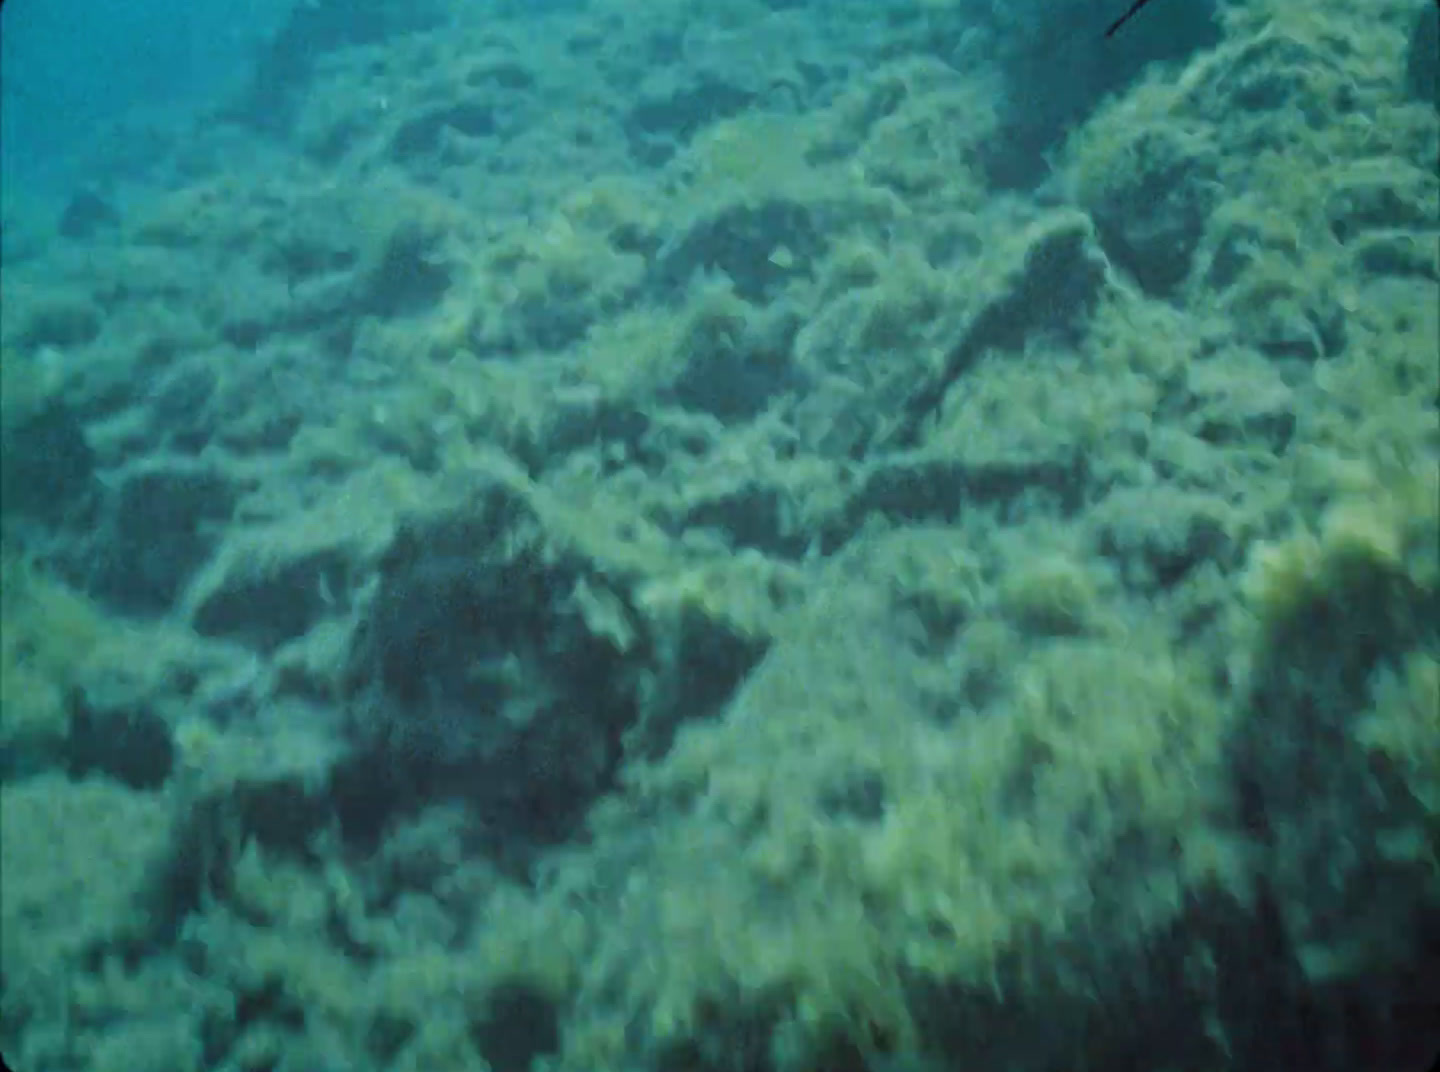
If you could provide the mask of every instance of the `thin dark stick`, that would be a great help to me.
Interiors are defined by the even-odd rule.
[[[1112,36],[1127,22],[1143,8],[1151,0],[1134,0],[1129,9],[1110,25],[1105,32],[1104,36],[1108,38]]]

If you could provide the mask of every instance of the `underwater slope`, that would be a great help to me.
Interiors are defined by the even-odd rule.
[[[1395,0],[1358,16],[1343,3],[1227,5],[1185,51],[1022,124],[1026,9],[980,17],[971,3],[829,11],[793,5],[622,4],[340,36],[298,23],[323,58],[274,88],[278,122],[258,123],[245,102],[173,163],[172,183],[7,263],[3,298],[3,756],[0,1047],[16,1067],[229,1069],[979,1069],[1393,1067],[1425,1054],[1433,978],[1440,622],[1436,114],[1412,75],[1417,5]],[[1075,4],[1053,24],[1102,32],[1110,9]],[[1116,48],[1174,5],[1152,5],[1112,40]]]

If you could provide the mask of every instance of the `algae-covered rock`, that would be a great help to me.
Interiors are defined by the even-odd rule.
[[[7,522],[31,520],[52,527],[84,509],[98,488],[94,480],[96,460],[79,417],[64,401],[58,364],[59,355],[50,350],[32,358],[6,350],[0,357],[0,512]]]
[[[1440,491],[1432,471],[1335,506],[1316,533],[1301,532],[1258,551],[1249,574],[1250,600],[1258,620],[1251,704],[1235,743],[1236,757],[1265,853],[1264,873],[1307,978],[1317,985],[1357,984],[1409,961],[1425,920],[1440,914],[1440,812],[1436,811],[1440,764],[1440,697],[1435,666],[1440,653]]]

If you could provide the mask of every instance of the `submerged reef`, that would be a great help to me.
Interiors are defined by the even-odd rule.
[[[0,375],[0,1050],[12,1067],[40,1072],[1064,1072],[1408,1069],[1434,1058],[1440,994],[1440,188],[1430,0],[1257,0],[1149,5],[1109,38],[1094,3],[591,2],[542,5],[302,5],[267,49],[254,81],[140,176],[104,169],[48,210],[5,202]]]

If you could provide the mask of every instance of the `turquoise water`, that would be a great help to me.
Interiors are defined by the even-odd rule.
[[[293,0],[202,0],[180,3],[157,0],[121,4],[99,0],[11,0],[0,9],[0,104],[3,108],[3,141],[0,145],[0,162],[7,185],[23,184],[30,192],[103,174],[118,165],[144,162],[135,145],[149,137],[171,138],[242,82],[264,40],[277,28]]]

